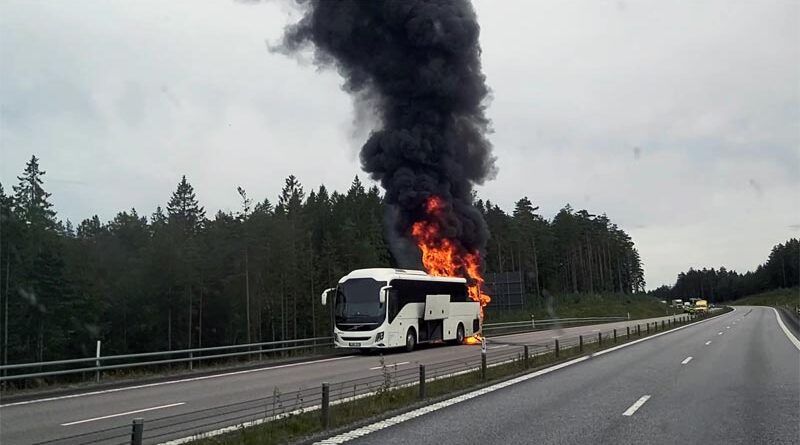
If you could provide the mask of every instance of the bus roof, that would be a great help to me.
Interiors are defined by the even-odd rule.
[[[428,275],[426,272],[418,270],[412,270],[389,268],[370,268],[368,269],[362,269],[354,270],[340,279],[338,283],[342,283],[350,279],[361,278],[370,278],[375,280],[388,282],[395,279],[401,279],[423,281],[454,282],[452,283],[466,283],[465,278],[453,277],[440,277]]]

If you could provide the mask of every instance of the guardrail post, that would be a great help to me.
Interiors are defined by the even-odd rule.
[[[661,322],[661,327],[663,331],[665,327],[665,322],[663,319]]]
[[[650,322],[646,323],[646,335],[649,335],[650,331],[650,323],[648,323]]]
[[[191,360],[193,357],[193,352],[190,352],[189,355],[190,360],[189,361],[189,369],[190,371],[193,370],[193,360]]]
[[[613,329],[613,341],[616,345],[617,341],[617,330],[615,329]]]
[[[329,383],[323,381],[322,386],[322,391],[321,414],[321,423],[323,429],[328,429],[330,424],[330,390]]]
[[[421,364],[419,366],[419,399],[426,399],[426,390],[425,383],[426,385],[425,369],[425,365]]]
[[[486,351],[484,348],[481,352],[481,380],[485,381],[487,377],[487,366]]]
[[[582,335],[579,335],[579,352],[583,352],[583,339]]]
[[[529,349],[528,345],[524,345],[524,360],[523,365],[525,369],[528,369],[529,365]]]
[[[555,353],[555,357],[558,358],[559,356],[559,343],[558,339],[555,339],[555,350],[554,348]]]
[[[101,340],[97,340],[96,345],[96,356],[97,360],[95,362],[96,367],[98,368],[102,365],[100,365],[101,347]],[[101,373],[100,369],[96,370],[95,377],[96,383],[100,383]]]
[[[630,335],[630,326],[626,326],[626,339],[629,339]]]
[[[638,323],[636,326],[637,336],[641,337],[641,331],[640,326]]]
[[[598,332],[598,346],[601,346],[602,344],[602,332]]]
[[[132,424],[131,445],[142,445],[143,438],[144,422],[144,418],[134,418]]]
[[[534,329],[535,329],[535,321],[534,314],[531,314],[531,328]]]

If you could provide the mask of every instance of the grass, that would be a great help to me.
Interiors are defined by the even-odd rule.
[[[731,303],[734,305],[754,305],[782,307],[793,309],[800,304],[800,288],[796,288],[777,289],[749,296],[743,298]]]
[[[545,301],[540,299],[537,305],[535,299],[528,300],[532,303],[526,309],[510,311],[502,310],[491,310],[491,304],[487,310],[486,323],[529,320],[532,313],[536,319],[582,317],[626,316],[629,312],[631,319],[649,318],[673,314],[674,309],[669,307],[652,297],[644,295],[616,294],[606,294],[584,295],[571,294],[567,295],[553,296]]]
[[[241,444],[276,445],[312,439],[321,439],[394,415],[472,390],[565,361],[600,350],[641,338],[633,333],[629,339],[622,335],[615,342],[610,338],[604,338],[602,346],[595,342],[585,343],[581,352],[577,346],[561,349],[558,358],[553,351],[532,356],[526,364],[522,358],[487,368],[485,381],[479,370],[455,376],[426,382],[427,399],[419,400],[419,386],[390,389],[390,381],[374,395],[356,400],[330,406],[331,422],[329,430],[323,430],[319,411],[307,412],[218,436],[198,439],[191,443],[195,445],[226,445]],[[640,337],[646,337],[644,329]],[[652,329],[651,335],[658,331]]]

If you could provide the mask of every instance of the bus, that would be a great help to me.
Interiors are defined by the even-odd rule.
[[[336,288],[326,289],[321,296],[323,307],[329,300],[333,303],[334,321],[334,343],[336,347],[367,350],[374,349],[403,348],[411,352],[419,343],[446,342],[460,345],[466,337],[480,332],[480,305],[468,297],[467,283],[464,278],[431,276],[422,271],[386,268],[356,269],[340,279]]]

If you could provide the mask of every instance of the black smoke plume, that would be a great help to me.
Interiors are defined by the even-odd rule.
[[[469,1],[352,1],[312,0],[299,2],[304,11],[300,21],[287,27],[282,44],[283,51],[294,52],[312,46],[317,65],[335,67],[345,79],[343,88],[357,98],[357,105],[370,106],[380,122],[363,146],[360,155],[363,169],[382,184],[388,209],[387,220],[393,256],[401,267],[416,267],[420,265],[420,254],[409,236],[414,222],[433,218],[425,213],[425,201],[432,195],[442,198],[447,206],[445,212],[435,217],[444,237],[454,240],[467,252],[482,251],[489,236],[486,224],[481,214],[472,204],[472,187],[494,177],[495,168],[491,145],[486,137],[490,124],[484,113],[488,91],[480,64],[479,27],[474,9]]]

